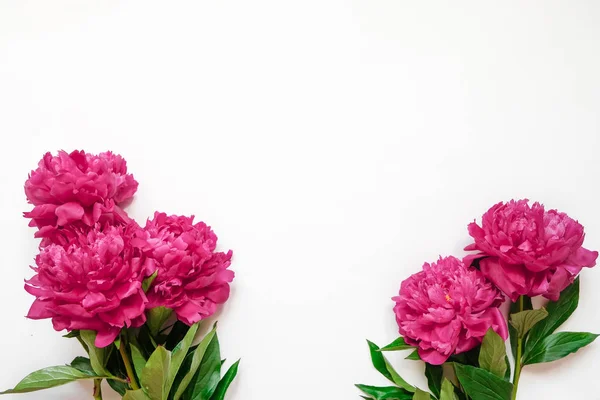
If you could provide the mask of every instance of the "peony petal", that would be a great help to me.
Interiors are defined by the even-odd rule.
[[[598,257],[598,251],[591,251],[581,247],[572,253],[565,263],[570,265],[586,267],[592,267],[596,265],[596,261]]]
[[[426,362],[433,365],[440,365],[444,364],[447,360],[451,354],[445,355],[434,349],[429,349],[425,350],[421,348],[418,348],[418,353],[421,359]]]
[[[57,224],[61,226],[67,225],[68,223],[79,220],[83,217],[84,213],[83,207],[78,203],[73,202],[69,202],[62,205],[56,208],[55,213],[58,219]]]
[[[50,301],[44,301],[36,299],[31,306],[27,315],[27,318],[38,320],[40,319],[51,318],[56,314],[52,311],[53,307],[53,303]]]
[[[107,326],[103,329],[98,331],[95,341],[95,346],[99,348],[103,348],[108,346],[113,343],[119,334],[122,329],[110,326]]]
[[[523,291],[524,281],[525,280],[524,276],[519,276],[518,271],[514,268],[509,268],[509,272],[507,275],[498,258],[494,257],[488,257],[480,260],[480,268],[482,273],[489,279],[504,293],[513,301],[517,301],[518,298]],[[512,278],[517,278],[520,283],[516,284],[512,280]]]

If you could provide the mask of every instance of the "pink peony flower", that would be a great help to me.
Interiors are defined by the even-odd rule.
[[[140,327],[145,321],[145,307],[147,299],[142,289],[142,280],[154,271],[152,261],[144,258],[139,249],[132,247],[130,240],[132,233],[140,227],[133,223],[126,227],[107,226],[103,229],[98,225],[88,231],[82,231],[75,228],[66,236],[64,245],[50,244],[43,248],[36,258],[37,267],[33,268],[36,273],[30,280],[26,281],[25,289],[36,298],[29,311],[28,318],[35,319],[51,318],[55,330],[93,330],[98,332],[95,343],[97,347],[105,347],[114,341],[123,327]]]
[[[475,242],[464,249],[476,250],[480,253],[467,256],[464,261],[470,265],[473,260],[478,259],[481,271],[514,302],[521,295],[534,296],[541,295],[553,301],[558,300],[561,291],[572,283],[583,267],[594,267],[599,253],[582,248],[585,234],[583,226],[563,213],[553,210],[545,211],[544,206],[536,202],[531,207],[526,200],[512,201],[505,204],[501,202],[495,205],[483,215],[481,227],[475,223],[469,224],[468,229]]]
[[[138,184],[131,174],[127,174],[126,162],[121,156],[108,152],[97,155],[88,154],[83,151],[75,151],[69,154],[60,150],[56,157],[47,152],[38,165],[37,169],[31,173],[25,184],[25,191],[28,201],[35,206],[30,212],[24,213],[25,217],[31,218],[30,226],[35,226],[39,228],[62,226],[78,221],[82,222],[88,226],[93,226],[104,215],[108,213],[124,214],[118,205],[132,198],[137,189]]]
[[[498,308],[505,298],[477,269],[466,267],[458,258],[450,257],[440,258],[437,263],[425,263],[422,270],[402,282],[399,296],[392,298],[396,303],[394,310],[400,333],[408,344],[417,346],[420,358],[431,364],[441,365],[452,355],[468,351],[480,344],[487,331],[491,328],[505,340],[508,336],[506,321]]]
[[[175,216],[168,216],[164,213],[156,212],[153,220],[149,220],[145,228],[145,234],[139,238],[136,244],[144,248],[148,256],[155,260],[158,274],[147,294],[149,300],[148,309],[163,306],[174,310],[179,320],[190,325],[213,314],[216,310],[216,306],[223,303],[228,299],[230,290],[229,284],[234,278],[234,272],[227,269],[231,262],[232,252],[215,252],[217,237],[204,222],[193,223],[193,217]]]

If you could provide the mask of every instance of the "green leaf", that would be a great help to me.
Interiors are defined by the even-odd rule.
[[[372,363],[376,370],[378,371],[389,380],[393,382],[391,374],[386,367],[386,363],[383,356],[379,351],[379,347],[374,343],[368,340],[367,341],[370,352]]]
[[[363,392],[375,400],[412,400],[413,394],[403,389],[396,387],[379,387],[357,384],[356,387]]]
[[[133,390],[128,390],[123,398],[123,400],[150,400],[148,396],[146,395],[142,389],[138,389],[138,390],[131,391]]]
[[[161,328],[169,318],[172,314],[172,310],[165,307],[160,306],[149,310],[146,312],[147,320],[146,324],[148,327],[152,336],[156,336],[159,332]]]
[[[476,400],[510,400],[513,387],[511,383],[507,382],[502,379],[483,369],[456,363],[454,365],[457,377],[466,394]]]
[[[514,359],[516,359],[517,351],[518,337],[517,330],[510,324],[508,324],[508,328],[510,336],[510,341],[512,354]],[[531,310],[532,308],[531,298],[527,297],[528,296],[523,296],[523,310],[519,310],[519,301],[512,303],[510,309],[509,314],[514,314],[520,311]]]
[[[12,389],[0,393],[0,394],[23,393],[36,391],[58,386],[78,380],[100,378],[106,378],[106,376],[94,376],[70,366],[54,366],[38,370],[28,375],[22,380]]]
[[[407,383],[393,368],[385,358],[377,345],[367,340],[369,347],[373,366],[383,375],[389,380],[410,392],[414,392],[415,388]]]
[[[141,385],[147,395],[153,400],[166,400],[168,395],[166,388],[169,372],[169,368],[171,360],[171,353],[162,346],[159,346],[152,354],[148,360],[142,371],[141,378]]]
[[[190,383],[195,375],[200,365],[206,351],[209,345],[216,333],[216,323],[213,328],[202,340],[197,347],[193,354],[191,365],[189,370],[185,374],[182,379],[179,385],[173,398],[173,400],[179,400]]]
[[[125,383],[125,382],[109,379],[107,381],[110,387],[116,392],[123,396],[125,395],[127,390],[129,390],[129,384]]]
[[[414,394],[412,398],[414,400],[430,400],[431,398],[430,394],[427,392],[425,392],[418,388],[416,388],[416,392]]]
[[[558,302],[549,302],[546,307],[549,316],[536,325],[530,332],[526,347],[526,351],[535,347],[537,343],[551,334],[567,320],[573,313],[578,305],[580,284],[579,277],[571,285],[561,292]]]
[[[174,381],[177,374],[191,346],[199,326],[199,322],[190,327],[183,340],[176,345],[172,352],[171,363],[168,376],[166,387],[166,393],[169,393]]]
[[[79,337],[79,330],[73,330],[64,335],[61,337],[68,338],[75,338]]]
[[[479,363],[480,367],[488,371],[501,378],[504,378],[507,369],[506,356],[506,346],[504,341],[494,330],[490,328],[484,337],[479,355]]]
[[[395,340],[391,343],[386,346],[385,346],[378,351],[397,351],[401,350],[414,349],[414,347],[407,344],[406,343],[404,338],[403,337],[399,337],[399,338]]]
[[[144,279],[142,283],[142,287],[144,292],[147,293],[154,280],[156,279],[158,272],[158,270],[157,270],[150,276]]]
[[[551,335],[539,342],[528,352],[524,356],[524,365],[555,361],[575,352],[593,342],[599,335],[585,332],[560,332]]]
[[[221,368],[220,349],[218,336],[216,333],[206,350],[198,371],[188,386],[185,398],[191,400],[209,400],[216,388],[220,380]]]
[[[425,375],[427,379],[428,383],[428,387],[435,397],[439,397],[440,395],[442,378],[443,374],[443,370],[442,366],[438,365],[433,365],[426,362],[425,369]]]
[[[410,360],[421,360],[421,359],[418,353],[418,349],[417,351],[416,349],[408,355],[405,359]]]
[[[223,400],[228,389],[230,385],[236,377],[238,370],[240,360],[238,360],[230,367],[221,380],[218,384],[213,394],[209,400]]]
[[[140,379],[141,379],[143,369],[146,365],[147,361],[138,347],[132,344],[130,344],[131,354],[131,356],[135,372],[139,380]]]
[[[505,364],[507,367],[504,376],[504,380],[509,381],[510,381],[511,373],[511,371],[509,359],[507,354],[504,359]]]
[[[70,366],[79,370],[80,371],[92,376],[96,377],[97,376],[96,372],[92,369],[91,363],[89,359],[84,357],[77,357],[71,362]]]
[[[414,387],[405,381],[395,370],[391,365],[388,360],[384,358],[384,359],[386,366],[392,377],[392,382],[393,382],[400,387],[401,387],[411,393],[415,391],[415,387]]]
[[[97,375],[106,376],[111,376],[110,372],[106,368],[106,364],[110,355],[110,351],[112,350],[112,346],[108,346],[104,348],[99,348],[95,346],[95,341],[97,333],[95,331],[85,330],[80,330],[80,339],[84,342],[88,349],[88,353],[90,357],[91,366]]]
[[[539,309],[522,311],[515,314],[510,314],[510,323],[517,331],[517,335],[522,338],[539,322],[548,316],[548,313],[544,307]]]
[[[458,400],[458,398],[455,393],[453,384],[448,380],[449,379],[444,378],[441,387],[441,392],[439,398],[439,400]]]

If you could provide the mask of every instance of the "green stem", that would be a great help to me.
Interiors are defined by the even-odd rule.
[[[94,400],[102,400],[102,396],[101,387],[102,379],[94,379],[94,387],[93,394]]]
[[[129,380],[129,383],[132,389],[135,390],[139,389],[129,356],[125,347],[126,339],[124,335],[122,335],[120,344],[119,349],[122,359],[124,363]]]
[[[522,362],[523,338],[518,336],[517,343],[517,353],[515,361],[515,372],[513,380],[513,390],[511,400],[516,400],[519,381],[521,373],[522,367]],[[519,312],[524,311],[524,296],[519,296]]]

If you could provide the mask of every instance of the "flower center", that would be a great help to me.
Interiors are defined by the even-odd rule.
[[[445,296],[445,300],[448,302],[450,302],[452,299],[448,293],[446,293]]]

